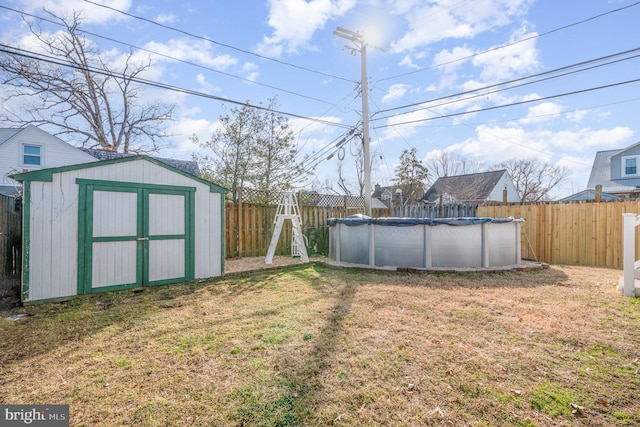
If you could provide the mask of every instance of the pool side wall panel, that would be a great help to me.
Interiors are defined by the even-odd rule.
[[[380,224],[361,224],[337,223],[330,226],[330,255],[332,259],[350,263],[366,265],[417,268],[485,268],[521,264],[520,235],[522,219],[508,222],[489,222],[464,225],[449,225],[445,224],[433,225],[422,224],[395,226]]]

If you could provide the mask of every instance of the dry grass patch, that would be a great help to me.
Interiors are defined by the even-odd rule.
[[[208,282],[150,288],[140,293],[120,292],[76,298],[67,303],[27,307],[28,318],[17,322],[0,321],[0,403],[70,403],[73,425],[202,425],[298,426],[307,425],[359,426],[364,425],[577,426],[634,425],[640,423],[640,300],[619,297],[615,287],[621,271],[576,267],[554,267],[543,271],[490,274],[408,274],[331,269],[311,264],[285,271],[271,271]]]

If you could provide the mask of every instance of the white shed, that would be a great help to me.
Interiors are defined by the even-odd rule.
[[[24,183],[22,302],[60,299],[68,296],[150,285],[171,283],[223,275],[224,269],[224,188],[146,156],[135,156],[17,174],[14,178]]]

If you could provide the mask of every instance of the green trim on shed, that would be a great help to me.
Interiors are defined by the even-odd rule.
[[[22,246],[23,250],[22,257],[21,293],[21,297],[22,301],[27,301],[29,298],[29,285],[30,253],[30,232],[31,234],[30,223],[31,195],[31,181],[25,181],[23,184],[23,199],[22,216],[22,229],[23,239]]]
[[[79,186],[78,217],[78,277],[77,290],[78,294],[82,294],[115,290],[148,285],[158,285],[190,280],[194,279],[195,265],[195,187],[190,187],[150,184],[130,182],[93,180],[77,178],[76,182]],[[94,210],[93,197],[94,191],[124,192],[137,193],[137,210],[136,227],[137,232],[135,236],[113,236],[93,237],[93,216]],[[105,242],[123,242],[126,241],[136,241],[136,282],[128,283],[108,286],[93,287],[93,244]],[[149,212],[149,196],[154,194],[167,195],[178,195],[184,197],[185,228],[183,234],[155,235],[150,235]],[[183,239],[185,244],[184,276],[174,278],[149,281],[149,241],[172,240]]]

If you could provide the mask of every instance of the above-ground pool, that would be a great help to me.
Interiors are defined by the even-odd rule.
[[[415,268],[485,268],[511,266],[521,264],[521,225],[524,219],[472,218],[422,219],[408,218],[372,218],[361,216],[353,216],[346,218],[332,218],[328,220],[329,227],[330,257],[337,261],[381,267],[385,266]]]

